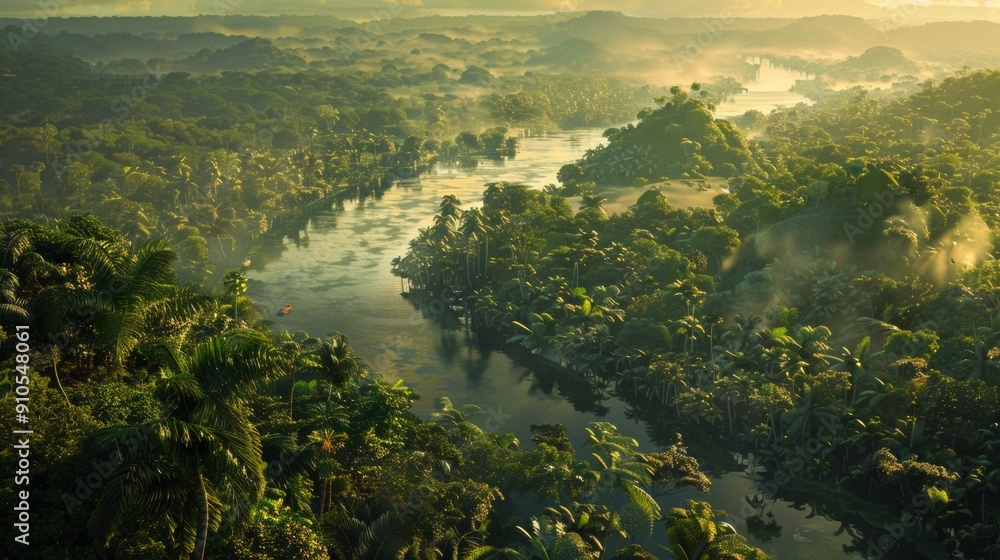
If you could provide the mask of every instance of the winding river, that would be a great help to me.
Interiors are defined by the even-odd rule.
[[[518,157],[504,161],[484,161],[474,168],[441,168],[416,180],[401,183],[376,198],[329,207],[312,215],[294,238],[272,239],[260,249],[248,273],[251,298],[270,308],[275,330],[303,330],[320,337],[335,330],[345,333],[357,354],[390,380],[401,379],[420,396],[412,409],[423,416],[433,410],[436,398],[447,396],[458,406],[471,402],[486,412],[473,420],[486,430],[514,433],[528,443],[532,423],[563,422],[579,450],[585,438],[584,427],[595,419],[613,422],[622,433],[635,437],[646,451],[671,443],[672,434],[651,433],[623,401],[570,378],[509,355],[489,342],[479,340],[460,325],[442,325],[431,308],[422,310],[400,296],[400,280],[390,274],[390,260],[405,253],[409,240],[431,223],[443,195],[456,194],[466,207],[480,203],[485,183],[495,181],[524,182],[538,187],[555,182],[556,171],[602,141],[602,129],[561,132],[522,139]],[[852,541],[845,533],[837,535],[841,523],[801,511],[780,499],[755,512],[746,500],[757,492],[757,484],[745,472],[714,476],[710,495],[686,491],[661,501],[665,508],[683,504],[685,498],[705,499],[730,512],[733,525],[747,535],[746,515],[761,513],[781,527],[780,534],[762,540],[749,533],[750,542],[765,549],[774,558],[847,558],[841,546]],[[294,311],[276,318],[272,311],[291,303]]]

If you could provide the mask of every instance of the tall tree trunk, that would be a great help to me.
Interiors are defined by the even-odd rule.
[[[64,389],[59,376],[58,371],[58,365],[59,357],[58,350],[54,346],[53,350],[52,363],[54,375],[56,381],[59,389],[67,403],[67,405],[71,407],[73,406],[70,401]]]
[[[290,419],[293,420],[294,418],[294,389],[296,381],[295,380],[295,370],[296,369],[292,368],[291,375],[291,386],[289,403],[290,411]]]
[[[467,248],[466,253],[466,272],[467,276],[468,288],[471,292],[472,286],[471,273],[470,256],[470,252]]]
[[[198,477],[200,485],[198,497],[198,531],[194,549],[191,556],[191,560],[203,560],[207,542],[209,521],[208,498],[204,477],[199,473]]]
[[[729,430],[731,437],[733,434],[733,424],[731,406],[731,401],[729,396],[727,395],[726,402],[727,400],[727,411],[729,423]]]

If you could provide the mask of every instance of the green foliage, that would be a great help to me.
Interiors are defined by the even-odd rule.
[[[532,425],[531,428],[533,434],[532,441],[539,445],[543,443],[551,446],[561,452],[566,452],[572,454],[574,451],[572,444],[567,435],[565,426],[561,424],[552,424],[546,423],[539,425]]]
[[[125,424],[140,424],[156,417],[160,410],[153,396],[147,389],[119,382],[112,382],[78,385],[68,392],[74,405],[89,412],[90,416],[104,426],[113,426]]]
[[[140,512],[158,515],[167,521],[161,533],[169,550],[198,557],[205,552],[209,531],[219,530],[224,514],[241,523],[251,507],[263,495],[265,466],[262,459],[260,437],[246,408],[246,399],[279,373],[280,366],[269,338],[255,331],[233,331],[196,346],[188,356],[172,350],[156,388],[156,395],[164,415],[136,424],[109,428],[97,434],[96,441],[106,450],[119,449],[118,466],[111,472],[90,522],[99,543],[105,546],[123,535],[120,530],[130,515]]]
[[[728,516],[725,511],[713,509],[709,503],[687,500],[687,508],[674,508],[667,513],[667,529],[671,544],[670,552],[677,558],[699,559],[704,558],[738,558],[760,560],[765,560],[769,557],[761,550],[747,545],[744,537],[735,532],[728,523],[719,523]]]
[[[935,332],[924,330],[917,331],[903,331],[894,333],[887,338],[885,346],[886,355],[896,358],[917,358],[930,359],[939,349],[939,337]]]
[[[283,497],[280,493],[272,491],[253,507],[241,533],[229,542],[232,552],[225,557],[242,560],[328,560],[329,556],[320,536],[317,532],[313,522],[301,515],[282,507]]]
[[[606,77],[529,74],[515,77],[503,69],[558,59],[582,64],[606,54],[603,46],[577,39],[562,40],[535,54],[490,45],[492,61],[468,40],[404,33],[398,38],[476,51],[463,72],[426,59],[430,47],[408,49],[413,65],[385,58],[389,44],[355,53],[370,69],[312,47],[296,51],[259,38],[214,45],[172,65],[175,69],[126,106],[115,105],[141,65],[126,60],[90,66],[79,59],[0,50],[6,80],[0,122],[0,218],[23,218],[0,223],[0,321],[6,381],[17,375],[10,324],[30,324],[38,344],[32,351],[32,473],[34,508],[51,513],[32,526],[36,557],[202,557],[207,536],[219,528],[218,554],[242,558],[325,557],[359,558],[518,557],[514,551],[480,545],[527,546],[536,557],[601,558],[611,535],[633,539],[651,534],[663,515],[653,497],[684,487],[709,488],[699,462],[682,444],[645,453],[607,422],[588,429],[589,462],[578,459],[563,425],[533,426],[535,448],[524,450],[514,434],[491,434],[474,425],[477,409],[444,401],[431,423],[411,414],[412,390],[367,372],[341,334],[324,340],[238,328],[256,323],[243,272],[227,273],[220,301],[177,283],[208,284],[211,262],[245,253],[263,233],[289,224],[309,204],[348,192],[364,197],[440,162],[515,154],[509,131],[628,122],[652,95]],[[836,489],[858,496],[843,510],[919,514],[903,539],[953,543],[968,557],[987,557],[996,547],[998,383],[1000,379],[1000,270],[991,256],[1000,236],[997,185],[998,71],[980,71],[902,88],[916,93],[900,98],[854,88],[814,104],[745,115],[735,122],[760,133],[754,141],[712,114],[712,104],[736,88],[735,80],[675,88],[635,124],[606,130],[606,144],[559,170],[563,191],[496,182],[486,187],[482,208],[463,210],[457,198],[445,195],[437,218],[392,265],[419,298],[447,287],[465,303],[469,328],[499,334],[543,360],[590,383],[596,403],[613,391],[655,429],[681,424],[695,455],[716,444],[827,496]],[[681,557],[762,557],[708,503],[691,502],[665,515],[673,554]],[[709,174],[730,179],[710,210],[671,206],[672,183],[648,190],[624,212],[608,215],[598,183],[645,184],[671,178],[694,183]],[[522,493],[553,503],[513,533],[499,526],[500,501]],[[840,68],[860,68],[880,58],[903,64],[897,52],[878,48]],[[755,534],[774,534],[762,511],[746,521]],[[13,419],[7,417],[2,458],[13,462]],[[628,547],[615,558],[648,558],[640,547]],[[37,36],[32,48],[74,38]],[[0,494],[9,511],[15,488],[8,482]],[[580,195],[583,205],[575,215],[566,197]],[[14,395],[8,388],[0,398],[11,409]],[[868,536],[860,523],[846,533]],[[821,443],[804,461],[800,451]]]
[[[477,66],[470,66],[462,73],[460,81],[461,83],[477,85],[489,85],[493,83],[494,77],[487,69]]]
[[[673,178],[708,175],[722,171],[728,175],[735,169],[753,167],[750,149],[742,136],[729,122],[715,119],[702,101],[690,98],[684,92],[677,92],[657,109],[640,113],[640,121],[638,125],[608,130],[605,134],[609,141],[606,146],[590,151],[579,163],[587,171],[586,178],[601,183],[627,184],[640,177],[652,181],[664,176]]]

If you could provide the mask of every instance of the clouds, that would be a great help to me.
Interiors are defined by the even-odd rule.
[[[189,0],[133,0],[51,0],[47,1],[33,0],[5,0],[0,8],[0,17],[10,17],[40,19],[45,17],[62,16],[162,15],[191,15],[198,12],[191,11],[197,2]]]
[[[535,13],[542,11],[563,12],[602,10],[620,11],[628,14],[665,17],[684,16],[717,16],[722,10],[742,5],[762,14],[766,14],[780,8],[783,0],[700,0],[696,2],[676,2],[666,3],[659,0],[507,0],[500,2],[492,0],[202,0],[74,0],[57,0],[51,3],[60,5],[55,12],[47,15],[193,15],[211,13],[272,14],[317,14],[336,15],[339,10],[378,9],[393,4],[409,8],[418,8],[423,12],[433,12],[438,8],[453,13],[457,10],[479,13],[497,11]],[[35,17],[41,10],[38,0],[5,0],[0,8],[0,17]],[[826,1],[832,6],[838,3]]]
[[[883,17],[887,8],[898,8],[900,4],[927,6],[932,0],[720,0],[708,0],[664,2],[660,0],[505,0],[501,3],[494,0],[156,0],[55,0],[45,4],[59,6],[45,15],[38,0],[4,0],[0,10],[0,17],[38,17],[46,15],[148,15],[257,14],[339,15],[363,13],[383,9],[388,5],[424,14],[442,10],[448,13],[513,13],[566,12],[600,10],[620,11],[629,15],[653,17],[720,17],[724,15],[751,17],[797,17],[826,14],[843,14],[872,18]],[[934,6],[968,6],[969,13],[996,9],[997,0],[933,0]]]

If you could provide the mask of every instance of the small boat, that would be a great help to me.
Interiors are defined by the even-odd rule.
[[[243,267],[249,267],[251,264],[251,260],[248,258],[242,262]]]
[[[283,316],[288,314],[292,309],[293,308],[291,304],[285,304],[277,313],[278,316]]]

